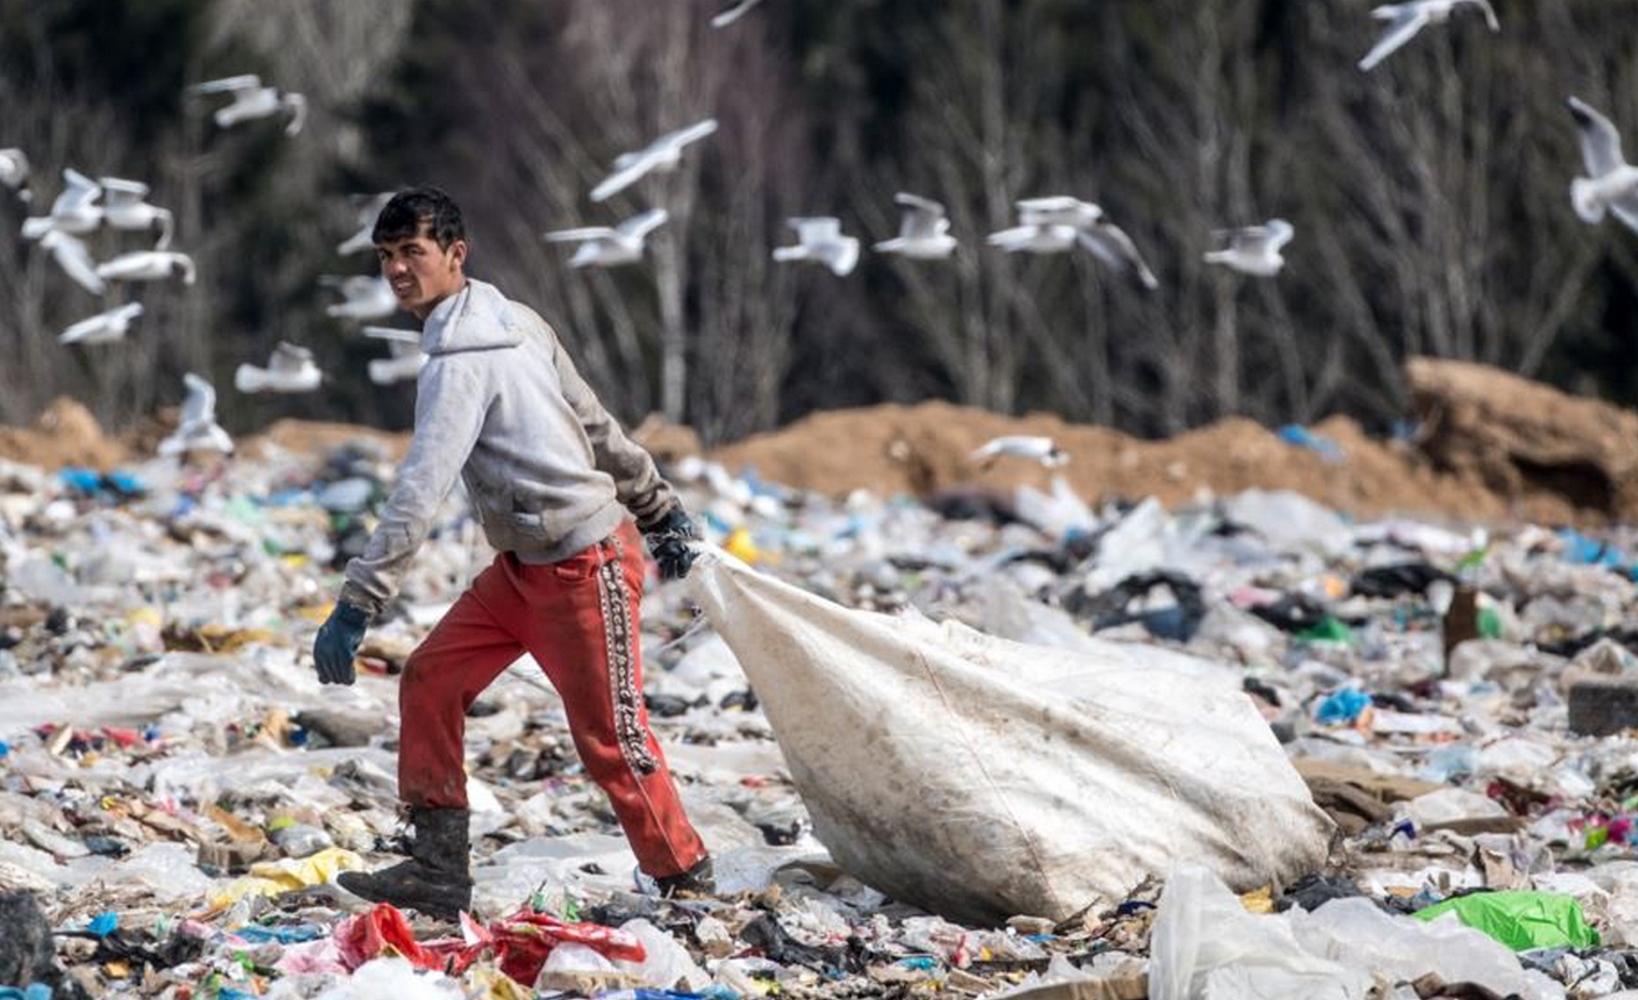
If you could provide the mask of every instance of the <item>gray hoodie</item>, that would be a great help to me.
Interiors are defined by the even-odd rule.
[[[508,299],[491,284],[469,279],[462,291],[440,303],[426,318],[420,345],[430,358],[419,376],[413,439],[381,519],[364,553],[348,563],[340,599],[376,615],[397,592],[404,573],[459,473],[491,546],[533,564],[559,561],[609,536],[629,511],[644,528],[659,520],[676,502],[670,486],[659,476],[650,454],[629,440],[578,373],[552,329],[532,309]]]

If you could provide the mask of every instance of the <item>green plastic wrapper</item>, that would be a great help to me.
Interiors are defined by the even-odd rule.
[[[1585,948],[1600,945],[1599,935],[1587,923],[1579,902],[1571,896],[1524,890],[1475,893],[1447,900],[1416,912],[1413,916],[1425,922],[1453,912],[1464,925],[1479,930],[1515,951],[1557,947]]]

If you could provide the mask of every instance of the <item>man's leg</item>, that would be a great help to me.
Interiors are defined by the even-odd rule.
[[[519,603],[501,566],[503,557],[486,569],[410,656],[400,684],[399,796],[407,804],[414,828],[409,860],[377,872],[341,872],[338,884],[356,896],[451,919],[471,905],[470,852],[463,744],[465,713],[481,691],[522,652],[522,646],[500,622]]]
[[[467,808],[464,738],[466,713],[480,693],[524,651],[519,639],[502,623],[519,604],[503,566],[507,557],[503,554],[485,569],[408,658],[400,681],[399,698],[401,720],[398,770],[400,799],[412,808]]]
[[[705,846],[687,818],[658,743],[650,729],[643,698],[639,634],[639,607],[644,571],[641,541],[628,523],[610,539],[559,563],[543,566],[508,565],[531,612],[513,624],[562,697],[575,745],[588,773],[606,793],[644,872],[657,879],[687,873],[707,856]]]

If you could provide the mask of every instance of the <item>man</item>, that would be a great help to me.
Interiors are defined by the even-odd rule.
[[[534,656],[563,699],[572,737],[589,774],[605,791],[643,869],[668,892],[709,890],[711,859],[688,819],[648,722],[642,692],[638,616],[645,566],[628,510],[644,534],[664,579],[681,578],[692,565],[693,525],[647,453],[628,439],[579,375],[553,331],[535,312],[463,273],[468,249],[459,208],[437,188],[416,188],[396,195],[381,211],[372,234],[382,270],[399,304],[423,321],[422,347],[429,358],[419,377],[414,435],[386,508],[364,554],[348,563],[339,602],[315,640],[314,659],[324,683],[353,683],[353,659],[371,617],[382,613],[459,474],[497,556],[407,660],[400,687],[399,791],[415,828],[409,860],[373,874],[344,873],[340,885],[363,898],[450,918],[470,905],[468,818],[463,752],[464,715],[481,692],[525,650]]]

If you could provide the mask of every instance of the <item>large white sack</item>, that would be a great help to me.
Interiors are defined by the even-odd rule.
[[[696,599],[743,666],[768,716],[822,842],[845,870],[894,897],[955,919],[990,924],[1020,912],[1063,920],[1091,903],[1119,900],[1146,877],[1185,859],[1204,864],[1240,890],[1295,879],[1323,863],[1332,828],[1248,698],[1230,682],[1175,667],[1174,654],[1156,655],[1155,662],[1008,642],[954,623],[849,610],[749,569],[725,554],[703,554],[690,576]]]

